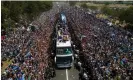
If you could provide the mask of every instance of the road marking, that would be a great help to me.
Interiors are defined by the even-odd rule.
[[[68,80],[68,70],[66,68],[66,80]]]

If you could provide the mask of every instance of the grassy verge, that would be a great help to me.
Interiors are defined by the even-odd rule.
[[[3,66],[1,68],[1,72],[2,74],[9,65],[10,64],[12,63],[12,60],[8,61],[8,59],[5,61],[3,61]]]

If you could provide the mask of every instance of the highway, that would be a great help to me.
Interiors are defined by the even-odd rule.
[[[56,76],[51,80],[78,80],[79,79],[78,72],[79,74],[78,70],[74,69],[74,67],[70,68],[72,69],[56,69]]]

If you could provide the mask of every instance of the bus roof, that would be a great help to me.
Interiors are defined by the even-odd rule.
[[[71,47],[71,41],[69,39],[68,41],[62,42],[57,41],[57,43],[56,47]]]

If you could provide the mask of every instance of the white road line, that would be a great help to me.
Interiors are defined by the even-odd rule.
[[[68,80],[68,70],[66,68],[66,80]]]

